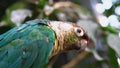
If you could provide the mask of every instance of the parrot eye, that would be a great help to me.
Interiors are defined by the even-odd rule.
[[[84,35],[84,33],[82,29],[80,28],[76,28],[74,29],[77,36],[79,37]]]

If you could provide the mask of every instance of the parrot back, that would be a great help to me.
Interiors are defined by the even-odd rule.
[[[0,67],[3,68],[43,68],[45,65],[52,50],[54,45],[55,39],[55,34],[53,30],[49,27],[46,25],[37,23],[40,21],[34,20],[33,21],[29,21],[26,23],[18,27],[16,27],[1,35],[0,36]]]

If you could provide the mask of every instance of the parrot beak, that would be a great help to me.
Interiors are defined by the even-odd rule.
[[[89,38],[87,34],[84,34],[82,37],[82,39],[86,40],[84,41],[87,45],[89,42]]]
[[[77,50],[81,51],[85,49],[89,42],[89,39],[87,34],[85,34],[81,37],[83,38],[76,44],[76,50]]]

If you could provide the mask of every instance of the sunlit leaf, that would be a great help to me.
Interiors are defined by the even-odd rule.
[[[119,39],[118,35],[110,34],[108,36],[108,40],[107,38],[109,46],[114,49],[119,56],[120,56],[120,37]]]
[[[10,20],[11,14],[12,11],[17,9],[21,9],[25,8],[26,4],[23,2],[18,2],[14,4],[7,8],[6,11],[5,15],[3,17],[2,21],[3,21],[9,25],[12,26],[16,25]],[[18,7],[18,5],[19,5],[19,6]]]
[[[30,10],[26,9],[20,9],[16,10],[13,10],[11,13],[10,20],[18,26],[21,25],[22,22],[28,17],[32,17],[32,12]]]

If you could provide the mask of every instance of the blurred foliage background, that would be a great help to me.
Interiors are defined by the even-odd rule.
[[[16,26],[18,26],[25,22],[26,21],[33,19],[39,18],[40,19],[45,19],[63,21],[68,21],[73,22],[83,27],[87,32],[90,38],[90,42],[88,47],[84,51],[80,53],[75,51],[72,51],[67,53],[63,53],[53,57],[49,62],[48,67],[49,68],[120,68],[120,24],[120,0],[0,0],[0,34],[1,34],[7,31]]]

